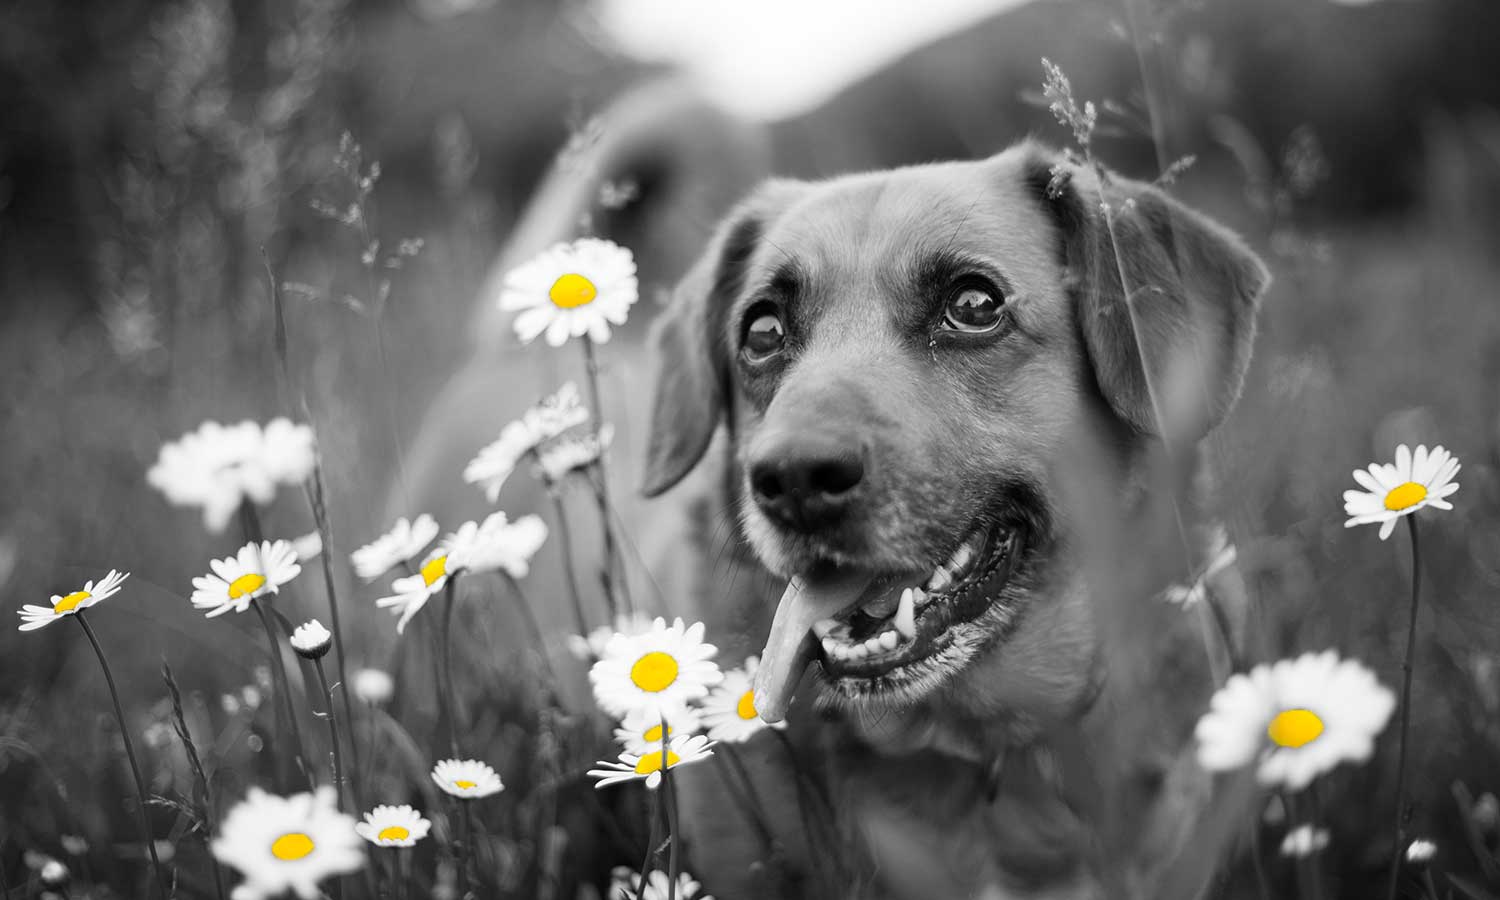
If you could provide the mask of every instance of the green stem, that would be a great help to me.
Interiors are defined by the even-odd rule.
[[[662,787],[666,794],[666,806],[668,819],[670,848],[669,853],[668,882],[668,900],[676,900],[676,894],[681,868],[680,849],[681,835],[678,817],[678,804],[675,789],[674,781],[665,763],[665,758],[662,771],[663,777]],[[666,726],[663,722],[663,736],[666,736]],[[666,753],[666,741],[663,745],[664,758]]]
[[[443,710],[448,722],[448,732],[450,748],[454,758],[458,758],[460,754],[457,738],[458,727],[453,693],[452,658],[452,649],[450,641],[451,625],[456,599],[455,589],[458,575],[454,574],[449,577],[444,589],[445,602],[439,644],[441,655],[441,667],[442,683],[440,691],[444,706]]]
[[[573,558],[571,531],[561,493],[557,486],[548,483],[547,491],[552,503],[559,533],[558,544],[561,550],[564,573],[572,602],[578,634],[585,639],[589,633],[587,621],[584,611]]]
[[[651,797],[650,825],[648,831],[648,842],[644,859],[640,868],[640,880],[638,884],[635,900],[644,900],[649,875],[651,871],[658,842],[660,838],[661,804],[661,795],[659,791],[650,791]],[[663,771],[665,771],[665,758],[666,750],[664,741],[663,752]]]
[[[345,711],[345,721],[349,723],[349,737],[352,767],[351,772],[357,774],[360,769],[359,750],[353,725],[354,720],[352,702],[349,696],[349,683],[346,670],[346,651],[343,643],[335,581],[332,571],[332,536],[325,503],[320,465],[315,465],[311,482],[306,491],[314,516],[323,550],[320,555],[325,589],[328,600],[336,661],[335,669]],[[350,794],[357,810],[364,810],[357,777],[351,775],[349,782]]]
[[[595,464],[599,477],[595,487],[595,497],[600,516],[605,555],[605,559],[601,574],[611,623],[617,619],[619,611],[615,594],[615,578],[618,553],[610,520],[610,507],[605,455],[602,451]],[[603,410],[598,378],[598,365],[592,340],[586,336],[581,340],[585,357],[586,381],[589,387],[591,406],[589,428],[596,436],[601,425]],[[626,584],[621,577],[618,588],[626,610],[632,610],[632,605]]]
[[[472,896],[469,869],[469,864],[473,854],[471,845],[473,830],[468,801],[463,799],[458,799],[461,815],[462,834],[458,849],[458,857],[460,900],[468,900]]]
[[[1411,693],[1413,678],[1419,605],[1420,567],[1420,550],[1416,516],[1407,515],[1412,555],[1412,583],[1406,652],[1403,661],[1403,686],[1400,707],[1400,719],[1394,825],[1393,832],[1394,843],[1390,865],[1387,894],[1387,900],[1396,900],[1401,861],[1404,850],[1407,809],[1405,787]]]
[[[279,715],[284,712],[291,736],[294,760],[306,779],[310,789],[314,783],[310,768],[306,765],[303,753],[303,741],[290,697],[290,682],[284,664],[277,638],[261,598],[250,603],[257,613],[267,637],[273,683],[273,691],[276,695],[273,700]]]
[[[155,846],[149,818],[145,785],[130,735],[130,730],[119,697],[113,675],[101,645],[81,609],[74,616],[88,638],[98,658],[108,686],[128,759],[137,790],[138,808],[142,833],[153,867],[157,892],[161,900],[166,900],[165,882]]]
[[[337,793],[339,808],[344,809],[344,785],[342,755],[340,747],[339,733],[332,694],[321,659],[314,659],[313,662],[325,700],[326,710],[323,714],[328,723],[332,750],[332,778]]]

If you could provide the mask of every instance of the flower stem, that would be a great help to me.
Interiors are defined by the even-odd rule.
[[[314,659],[313,662],[325,700],[326,711],[322,714],[328,723],[332,750],[332,776],[338,799],[340,809],[344,809],[344,784],[342,754],[340,746],[339,732],[332,694],[321,659]]]
[[[462,829],[462,833],[458,848],[458,864],[459,892],[460,900],[467,900],[471,897],[469,865],[473,855],[472,840],[473,830],[468,800],[457,799],[461,811],[460,818]]]
[[[304,776],[309,787],[313,787],[314,781],[310,768],[306,765],[303,753],[303,741],[290,698],[290,682],[284,664],[279,643],[261,598],[251,601],[250,606],[256,610],[267,637],[273,683],[273,691],[276,695],[273,699],[279,717],[284,712],[292,742],[293,757],[297,766]]]
[[[595,486],[595,497],[600,517],[605,555],[605,559],[601,574],[606,599],[610,612],[611,623],[617,618],[619,612],[615,592],[615,572],[618,553],[610,520],[610,508],[605,455],[602,451],[595,463],[599,476]],[[598,378],[598,365],[592,340],[586,336],[581,340],[585,358],[586,379],[590,393],[590,430],[597,434],[602,422],[602,404]],[[626,584],[622,578],[618,586],[620,598],[627,612],[633,608]]]
[[[679,849],[681,838],[678,816],[678,804],[674,780],[665,764],[666,744],[664,739],[663,744],[664,761],[663,766],[663,789],[666,794],[666,805],[668,820],[670,844],[668,874],[668,900],[676,900],[676,892],[681,869],[681,862]],[[666,729],[664,724],[662,733],[665,739]]]
[[[153,867],[157,892],[161,900],[166,900],[165,881],[156,850],[149,818],[145,785],[135,753],[129,727],[121,705],[113,675],[101,646],[92,628],[88,623],[83,611],[79,610],[74,616],[88,638],[98,658],[108,686],[128,759],[137,790],[138,808],[143,837]]]
[[[654,858],[660,836],[661,811],[661,791],[650,791],[651,797],[650,825],[648,831],[648,842],[644,859],[640,868],[640,879],[637,889],[635,900],[644,900],[649,875],[653,867]],[[666,746],[663,741],[663,773],[666,769],[665,762]]]
[[[458,758],[460,754],[457,738],[458,727],[456,719],[456,706],[453,695],[452,656],[452,649],[450,641],[451,623],[456,602],[456,583],[459,575],[454,574],[449,577],[444,589],[445,602],[439,644],[442,682],[440,686],[440,694],[443,705],[443,713],[447,720],[450,749],[454,758]]]
[[[555,686],[560,683],[546,650],[543,633],[530,604],[517,579],[507,573],[502,573],[515,598],[518,608],[529,632],[529,637],[545,671],[547,680],[546,689],[549,700],[560,709],[564,707],[557,695]]]
[[[195,777],[195,799],[200,800],[201,814],[203,818],[205,843],[211,845],[215,818],[211,785],[190,733],[183,709],[180,692],[164,654],[162,661],[162,675],[169,692],[173,710],[174,726],[182,745],[190,767]],[[218,900],[225,900],[226,895],[222,871],[217,858],[210,851],[209,856]]]
[[[1394,827],[1393,832],[1394,845],[1391,858],[1387,894],[1387,900],[1396,900],[1402,855],[1404,851],[1407,810],[1405,787],[1411,693],[1413,677],[1420,593],[1420,548],[1416,515],[1407,515],[1406,520],[1409,529],[1412,557],[1412,584],[1406,652],[1403,662],[1403,685],[1401,698]]]
[[[573,557],[571,531],[561,493],[556,486],[549,484],[546,489],[552,503],[559,532],[559,545],[561,549],[564,573],[572,602],[578,634],[586,638],[588,634],[588,624],[584,611]]]
[[[358,778],[353,776],[360,771],[360,759],[354,724],[353,709],[349,694],[345,652],[339,614],[339,605],[332,568],[332,537],[324,494],[321,465],[315,462],[311,479],[305,487],[323,549],[320,558],[324,584],[329,606],[335,656],[335,672],[342,696],[348,730],[352,767],[348,785],[355,808],[362,811],[364,806],[359,790]],[[328,712],[332,713],[331,696]]]

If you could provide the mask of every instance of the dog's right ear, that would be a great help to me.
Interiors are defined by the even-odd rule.
[[[642,493],[653,498],[674,486],[693,469],[706,451],[721,420],[727,415],[730,397],[729,352],[723,316],[743,287],[746,267],[772,218],[788,205],[801,187],[795,182],[779,181],[764,184],[720,225],[703,254],[679,283],[667,309],[659,315],[652,334],[656,361],[655,393]]]

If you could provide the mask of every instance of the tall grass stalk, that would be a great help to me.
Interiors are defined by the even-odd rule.
[[[279,720],[285,713],[285,721],[289,726],[286,734],[291,738],[293,759],[304,777],[309,788],[315,785],[311,770],[306,763],[303,749],[304,745],[295,713],[290,704],[290,680],[284,665],[279,642],[263,602],[266,598],[258,598],[249,604],[255,610],[267,637],[273,684],[273,692],[277,695],[273,699]]]
[[[622,602],[625,611],[634,611],[623,571],[617,586],[616,581],[618,553],[611,521],[608,481],[605,456],[602,451],[594,465],[597,469],[598,479],[593,485],[600,518],[605,557],[601,575],[611,623],[617,620]],[[597,435],[602,423],[602,402],[598,376],[598,363],[593,341],[586,336],[581,340],[585,361],[586,380],[590,391],[589,430]],[[618,599],[615,593],[618,586]]]
[[[444,606],[440,631],[437,636],[439,667],[439,680],[438,691],[442,714],[446,718],[450,750],[454,758],[460,758],[460,752],[457,737],[458,729],[452,669],[451,623],[456,603],[456,585],[459,573],[454,573],[449,576],[444,588]]]
[[[588,621],[584,611],[580,589],[578,584],[573,554],[571,530],[561,492],[561,486],[548,480],[546,484],[546,491],[551,502],[559,534],[558,542],[562,556],[562,566],[572,604],[578,636],[586,638],[589,632]]]
[[[315,459],[312,477],[305,490],[323,549],[320,558],[325,590],[328,600],[335,657],[335,673],[345,712],[344,720],[349,724],[348,735],[353,772],[358,772],[360,767],[359,749],[353,726],[353,708],[350,700],[346,666],[346,654],[340,621],[339,605],[331,561],[333,546],[323,484],[321,462]],[[350,778],[349,785],[351,797],[357,809],[364,809],[357,778]],[[332,716],[332,697],[329,712]]]
[[[197,798],[196,803],[203,823],[205,843],[211,843],[213,831],[214,809],[210,782],[193,741],[186,721],[179,690],[171,669],[164,656],[162,663],[162,677],[168,689],[172,708],[174,730],[183,746],[186,757],[195,779],[194,793]],[[225,898],[223,875],[217,858],[210,852],[208,856],[214,879],[217,897],[221,900]]]
[[[775,841],[768,824],[768,818],[755,792],[754,783],[734,747],[728,743],[721,743],[719,747],[720,753],[716,754],[724,764],[718,768],[723,782],[742,809],[764,844],[768,856],[776,853]]]
[[[77,610],[74,617],[86,635],[95,652],[106,680],[137,791],[138,809],[143,838],[152,864],[155,883],[160,900],[166,900],[167,895],[164,875],[156,849],[150,823],[145,784],[135,752],[129,726],[121,705],[113,675],[101,645],[87,619],[83,610]]]
[[[1402,665],[1403,683],[1400,705],[1400,719],[1393,841],[1387,890],[1387,900],[1396,900],[1401,863],[1406,841],[1406,827],[1409,810],[1405,795],[1405,787],[1411,700],[1420,594],[1420,547],[1417,520],[1414,514],[1405,517],[1409,532],[1412,558],[1412,582],[1406,650]]]
[[[314,710],[314,715],[325,719],[328,724],[331,747],[331,772],[338,799],[338,804],[341,809],[345,809],[344,789],[345,785],[344,771],[337,716],[334,709],[334,702],[322,659],[314,659],[313,663],[324,699],[324,711]]]

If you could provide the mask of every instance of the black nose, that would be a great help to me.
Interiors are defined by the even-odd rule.
[[[759,447],[750,467],[750,483],[755,502],[769,516],[783,525],[802,532],[811,532],[831,525],[844,515],[866,474],[862,449],[831,440],[798,434],[771,441]]]

